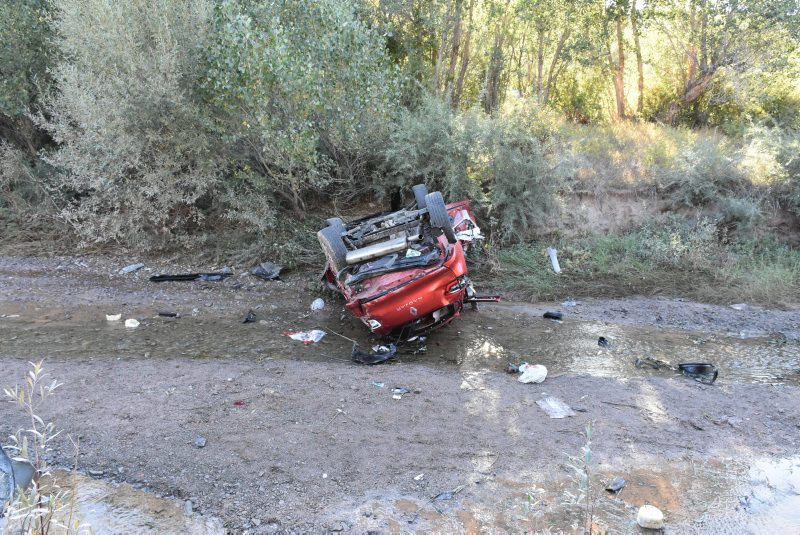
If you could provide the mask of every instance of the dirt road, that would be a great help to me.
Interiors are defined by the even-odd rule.
[[[565,455],[581,455],[587,423],[593,426],[595,524],[617,530],[635,530],[636,509],[647,502],[663,510],[669,530],[712,532],[729,529],[759,532],[800,528],[798,514],[774,515],[779,508],[796,511],[794,494],[777,484],[799,463],[800,407],[796,402],[800,371],[800,313],[747,307],[741,310],[662,299],[591,300],[573,305],[509,303],[468,312],[418,346],[402,348],[391,363],[369,367],[350,362],[351,337],[367,348],[378,341],[316,282],[317,273],[289,273],[282,282],[263,281],[235,268],[236,276],[219,282],[148,283],[150,274],[212,271],[223,266],[190,266],[154,261],[135,273],[120,276],[119,269],[135,260],[82,257],[40,259],[0,257],[0,382],[6,387],[22,381],[31,361],[42,360],[51,376],[64,384],[41,415],[81,442],[79,472],[102,471],[102,478],[193,504],[193,515],[216,516],[233,531],[451,531],[567,529],[584,521],[584,509],[563,504],[573,474]],[[665,362],[714,362],[721,374],[714,386],[700,385],[662,365],[659,370],[635,367],[635,360],[648,357]],[[545,364],[550,375],[543,384],[523,385],[505,371],[507,361]],[[0,403],[0,435],[7,436],[26,423],[16,405]],[[535,402],[553,396],[579,411],[572,417],[551,420]],[[281,334],[315,328],[329,332],[320,342],[306,346]],[[55,465],[71,466],[73,451],[64,435],[51,455]],[[614,475],[628,482],[617,497],[600,489]],[[105,320],[108,313],[143,322],[135,331]],[[563,323],[540,317],[547,310],[564,312]],[[325,310],[312,312],[309,306],[317,296],[326,299]],[[241,323],[250,309],[258,316],[255,323]],[[597,346],[598,335],[612,341],[609,349]],[[158,317],[158,310],[179,313],[179,318]],[[411,391],[395,400],[393,386]],[[765,486],[763,473],[775,469],[770,484]],[[451,499],[431,499],[450,490]]]

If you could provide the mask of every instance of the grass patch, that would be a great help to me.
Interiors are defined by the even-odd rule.
[[[548,244],[559,251],[560,274],[554,273],[545,245],[537,243],[493,251],[496,258],[493,270],[474,270],[473,277],[481,286],[493,286],[516,297],[533,301],[577,299],[590,297],[617,298],[636,295],[680,297],[685,299],[718,304],[746,303],[781,307],[800,300],[800,252],[772,240],[749,240],[730,245],[697,239],[695,243],[682,241],[687,237],[667,227],[659,233],[643,227],[622,236],[592,236],[573,242]],[[704,232],[703,226],[687,231],[690,235]],[[668,240],[659,245],[659,240]]]

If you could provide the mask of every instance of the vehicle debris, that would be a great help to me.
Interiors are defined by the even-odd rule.
[[[223,271],[214,273],[198,273],[190,274],[168,275],[158,275],[150,277],[149,281],[154,282],[177,281],[214,281],[223,279],[232,276],[232,270],[226,267]]]
[[[508,365],[507,369],[507,373],[511,374],[520,372],[519,366],[517,366],[509,362]]]
[[[125,267],[120,270],[119,274],[127,274],[135,271],[144,267],[146,265],[143,263],[136,263],[138,264],[133,264]]]
[[[372,384],[375,386],[383,388],[381,387],[383,387],[385,383],[381,382],[373,382]]]
[[[411,391],[407,389],[399,387],[394,387],[396,388],[392,388],[391,392],[394,394],[404,394],[411,393]]]
[[[267,280],[272,280],[280,278],[280,271],[282,270],[282,266],[279,266],[271,262],[265,261],[255,268],[250,271],[251,274]]]
[[[642,528],[651,529],[657,529],[659,530],[663,528],[664,515],[657,507],[650,505],[644,505],[639,510],[637,516],[637,522]]]
[[[297,332],[293,333],[283,332],[283,334],[295,340],[302,341],[306,345],[317,342],[323,338],[327,333],[321,330],[313,330],[305,332]]]
[[[122,314],[110,315],[107,314],[106,317],[107,321],[112,322],[118,321],[121,320]]]
[[[255,322],[257,319],[256,315],[253,311],[251,308],[243,321],[243,323]]]
[[[577,305],[579,303],[575,301],[566,301],[562,303],[562,306],[573,307]]]
[[[134,319],[127,319],[125,322],[125,327],[129,329],[135,329],[139,327],[140,323],[138,320]]]
[[[552,265],[555,273],[559,274],[561,271],[557,257],[557,249],[547,248],[547,252],[550,256]]]
[[[312,302],[311,307],[312,311],[321,310],[324,308],[325,304],[324,300],[320,298],[317,298]]]
[[[331,290],[342,293],[347,302],[346,307],[374,333],[384,336],[393,343],[401,343],[446,324],[462,313],[465,304],[500,300],[497,296],[479,298],[468,278],[464,251],[481,236],[467,200],[446,205],[440,192],[429,193],[423,184],[413,187],[414,202],[395,211],[384,211],[347,223],[339,218],[327,219],[328,226],[316,234],[327,260],[322,279]]]
[[[373,353],[364,352],[358,349],[356,343],[354,343],[351,358],[353,361],[365,364],[375,364],[386,361],[394,356],[396,352],[396,344],[388,344],[388,346],[376,346],[372,348]]]
[[[157,311],[158,316],[165,317],[180,317],[180,315],[176,313],[172,312],[167,312]]]
[[[637,368],[641,368],[646,365],[647,366],[652,367],[652,369],[658,370],[660,369],[658,364],[644,359],[638,358],[635,364]]]
[[[712,364],[702,363],[686,363],[678,365],[678,369],[685,375],[703,384],[710,385],[714,383],[718,376],[718,370]]]
[[[612,492],[617,492],[621,489],[626,485],[626,480],[621,477],[617,476],[606,486],[605,490]]]
[[[601,336],[598,340],[598,345],[604,348],[611,348],[611,344],[610,343],[606,338]]]
[[[524,383],[541,383],[547,378],[547,368],[542,365],[531,365],[527,363],[523,363],[518,367],[521,374],[517,381]]]
[[[550,311],[543,313],[543,318],[557,320],[561,320],[563,316],[563,314],[562,313],[554,312],[548,312]]]
[[[548,397],[536,401],[537,405],[552,419],[559,419],[571,416],[575,416],[576,414],[571,408],[558,398],[552,397]]]
[[[207,443],[207,439],[203,437],[198,437],[194,442],[194,446],[199,449],[200,448],[204,448]]]
[[[413,478],[416,481],[421,481],[424,477],[424,473],[421,473],[419,474]]]

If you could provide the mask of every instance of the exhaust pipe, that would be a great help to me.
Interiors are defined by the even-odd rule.
[[[353,251],[348,251],[346,255],[346,264],[351,265],[361,263],[368,260],[381,257],[393,253],[401,251],[408,248],[411,242],[419,241],[419,236],[403,237],[376,244],[360,249]]]

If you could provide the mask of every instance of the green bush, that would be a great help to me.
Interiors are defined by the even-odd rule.
[[[111,0],[55,0],[54,26],[59,37],[56,41],[63,58],[54,71],[59,90],[48,103],[49,118],[39,117],[61,147],[45,159],[60,169],[60,188],[74,199],[62,214],[80,236],[83,244],[110,242],[139,247],[163,246],[177,238],[188,244],[184,231],[187,226],[202,226],[204,214],[197,203],[216,188],[221,160],[218,140],[208,134],[202,105],[195,96],[195,81],[202,73],[202,51],[207,41],[211,0],[133,0],[121,3]]]
[[[527,100],[513,99],[489,116],[476,108],[459,113],[454,112],[437,99],[429,96],[418,109],[403,114],[390,135],[385,154],[385,177],[378,177],[376,187],[397,186],[408,189],[415,184],[425,182],[430,191],[439,190],[451,201],[468,198],[474,202],[474,209],[484,208],[483,214],[490,216],[491,227],[502,240],[518,239],[557,205],[558,188],[565,186],[560,180],[567,172],[555,150],[559,122]]]
[[[387,126],[399,88],[396,74],[390,66],[379,35],[354,16],[354,4],[332,0],[269,1],[261,0],[235,1],[223,0],[216,4],[214,11],[214,36],[208,45],[208,71],[203,86],[218,115],[217,130],[226,139],[245,147],[246,164],[252,171],[242,185],[268,192],[283,201],[301,215],[305,214],[305,197],[310,192],[319,191],[337,177],[362,178],[367,172],[371,143]]]

